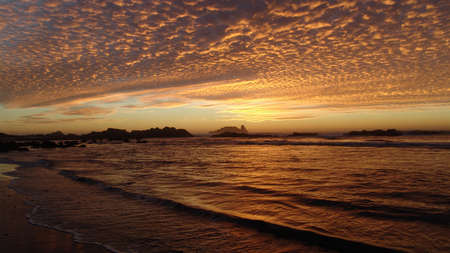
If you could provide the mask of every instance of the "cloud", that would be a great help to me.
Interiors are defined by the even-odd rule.
[[[207,118],[203,118],[199,119],[183,119],[180,121],[205,121],[206,119]]]
[[[98,106],[85,104],[86,105],[72,106],[59,106],[55,108],[39,113],[23,116],[15,120],[8,120],[3,122],[17,124],[24,124],[30,126],[34,126],[50,124],[73,123],[77,122],[86,123],[90,123],[108,121],[105,117],[107,115],[115,114],[116,110],[115,108],[103,108]]]
[[[5,121],[6,123],[19,124],[23,124],[29,126],[38,126],[42,125],[59,124],[63,123],[64,124],[79,122],[84,123],[92,123],[96,122],[96,123],[107,120],[95,117],[68,118],[57,118],[45,117],[34,115],[26,115],[28,116],[24,116],[17,120],[13,121]]]
[[[109,109],[76,107],[78,103],[115,97],[121,101],[140,93],[138,108],[161,107],[167,108],[186,105],[201,101],[226,104],[263,99],[287,104],[332,105],[336,108],[351,108],[394,105],[417,106],[428,104],[444,104],[450,102],[449,83],[450,75],[450,10],[444,1],[410,1],[372,0],[366,1],[350,0],[334,2],[326,1],[298,1],[294,0],[272,1],[245,0],[239,1],[148,1],[144,0],[114,1],[18,1],[0,4],[0,103],[8,108],[23,108],[66,105],[76,106],[61,114],[76,116],[114,113]],[[278,117],[274,114],[267,117],[291,118],[291,114]]]
[[[60,110],[59,114],[66,115],[73,115],[92,116],[102,114],[112,114],[116,111],[113,109],[106,108],[102,108],[95,106],[91,106],[93,107],[73,107],[66,109]]]

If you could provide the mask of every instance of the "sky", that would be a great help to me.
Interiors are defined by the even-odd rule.
[[[245,126],[251,132],[339,132],[395,128],[401,130],[450,130],[450,2],[446,0],[346,0],[342,1],[246,0],[227,1],[209,0],[89,0],[1,0],[0,5],[0,132],[11,134],[47,133],[58,131],[77,134],[104,130],[109,127],[131,130],[140,130],[167,126],[185,129],[194,134],[206,133],[224,126]]]

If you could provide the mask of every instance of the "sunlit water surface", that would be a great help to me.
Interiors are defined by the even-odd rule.
[[[450,142],[448,136],[429,136],[425,137],[341,138],[334,139],[318,138],[281,138],[251,139],[205,138],[149,139],[147,143],[127,143],[107,142],[99,144],[88,144],[86,148],[46,149],[0,154],[0,163],[18,163],[22,168],[8,174],[19,177],[12,182],[14,189],[35,197],[27,203],[36,207],[29,217],[33,223],[74,233],[79,241],[99,244],[119,252],[278,252],[295,251],[330,252],[334,251],[379,252],[397,251],[416,252],[450,252]]]

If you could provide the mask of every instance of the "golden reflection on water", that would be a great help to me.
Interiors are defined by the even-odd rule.
[[[314,145],[307,144],[308,139],[302,139],[302,145],[298,145],[299,140],[275,139],[210,140],[197,138],[192,141],[174,140],[170,142],[156,140],[144,145],[133,144],[111,145],[91,145],[88,152],[83,150],[72,151],[70,155],[37,150],[36,155],[46,155],[48,159],[58,160],[60,166],[86,177],[101,181],[107,186],[112,186],[137,195],[139,200],[149,199],[150,207],[155,199],[160,199],[159,205],[167,200],[169,209],[180,204],[200,210],[208,210],[231,217],[263,221],[299,230],[303,230],[391,248],[410,249],[442,249],[450,245],[448,238],[448,197],[450,193],[448,160],[450,156],[449,149],[410,146],[406,147],[358,145],[365,140],[354,139],[355,146],[339,144],[347,140],[316,140]],[[320,144],[329,141],[327,145]]]

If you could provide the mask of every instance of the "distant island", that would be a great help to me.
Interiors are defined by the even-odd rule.
[[[297,133],[299,132],[295,132],[291,135],[288,136],[295,137],[300,136],[302,137],[315,136],[319,135],[317,133],[307,132]]]
[[[398,131],[395,129],[388,129],[387,131],[381,130],[368,131],[364,130],[360,132],[356,131],[352,131],[348,133],[344,134],[344,136],[400,136],[404,133]]]
[[[211,131],[207,134],[219,135],[217,134],[228,133],[243,133],[247,134],[248,132],[244,125],[243,126],[242,124],[240,129],[234,126],[227,126],[220,129],[213,131]]]
[[[446,134],[450,134],[450,131],[432,131],[422,130],[402,131],[398,131],[395,129],[389,129],[386,131],[380,130],[368,131],[364,130],[359,132],[357,131],[352,131],[348,133],[344,134],[344,136],[393,136],[412,135],[435,135]]]
[[[449,132],[437,131],[430,131],[418,130],[415,130],[407,132],[407,134],[412,135],[435,135],[447,133]]]
[[[0,152],[7,152],[12,150],[27,151],[31,148],[62,148],[78,146],[85,147],[84,143],[80,145],[78,144],[88,142],[94,143],[98,140],[104,140],[130,142],[130,139],[135,139],[139,142],[144,143],[141,139],[148,138],[164,138],[187,137],[192,137],[194,136],[184,129],[177,129],[173,127],[164,127],[163,129],[157,128],[153,128],[146,130],[134,130],[130,132],[122,129],[109,128],[105,131],[99,132],[92,131],[91,133],[79,135],[73,134],[68,134],[66,135],[60,131],[57,131],[50,134],[42,135],[44,134],[22,135],[24,136],[16,135],[8,135],[0,132]],[[59,143],[53,142],[58,140],[60,141]]]
[[[352,131],[348,133],[344,134],[344,136],[400,136],[403,134],[395,129],[388,129],[387,131],[381,130],[368,131],[364,130],[360,131],[361,132],[356,131]]]

